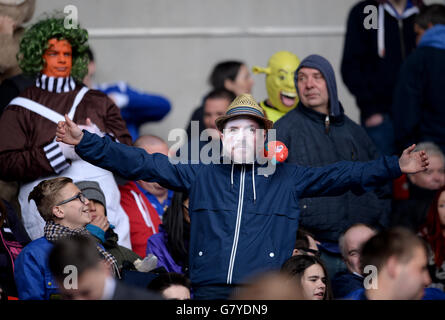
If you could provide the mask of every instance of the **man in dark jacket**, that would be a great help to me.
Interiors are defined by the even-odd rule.
[[[289,150],[288,162],[308,166],[322,166],[341,161],[367,161],[376,159],[378,155],[377,150],[363,128],[358,125],[345,115],[341,104],[338,99],[334,72],[329,62],[321,56],[311,55],[302,61],[295,74],[295,81],[300,101],[298,107],[291,111],[275,123],[277,138],[288,146]],[[379,228],[387,226],[389,222],[390,202],[390,194],[388,185],[377,192],[370,192],[363,194],[358,194],[352,190],[344,194],[333,197],[322,197],[301,199],[300,204],[301,215],[300,224],[313,233],[316,239],[321,242],[322,259],[326,264],[331,279],[338,272],[346,269],[342,261],[337,242],[341,232],[353,224],[360,222]],[[382,199],[385,190],[388,199]]]
[[[193,286],[194,298],[203,299],[227,298],[234,287],[247,281],[249,276],[265,270],[278,269],[292,255],[298,224],[299,211],[298,198],[322,195],[337,195],[351,189],[358,193],[366,192],[406,172],[416,172],[425,169],[428,165],[427,155],[423,152],[413,153],[414,145],[406,150],[400,159],[396,157],[385,157],[366,163],[345,161],[320,168],[312,168],[283,163],[277,164],[273,173],[265,169],[266,163],[261,163],[258,149],[262,148],[261,129],[270,130],[273,123],[266,118],[263,111],[250,94],[237,96],[224,115],[216,120],[225,152],[222,162],[213,162],[209,164],[175,164],[166,156],[158,153],[150,155],[141,149],[113,142],[108,136],[103,139],[80,128],[66,116],[64,122],[59,122],[57,132],[58,140],[75,146],[76,152],[84,159],[102,167],[115,171],[127,179],[157,182],[166,188],[189,192],[189,208],[191,223],[189,255],[190,276]]]
[[[350,92],[355,96],[357,105],[361,112],[361,123],[382,154],[394,154],[394,136],[392,122],[389,116],[393,93],[400,67],[404,59],[415,49],[414,17],[423,1],[411,0],[367,0],[361,1],[352,8],[348,16],[343,55],[341,65],[341,72],[343,80]]]
[[[400,149],[412,142],[430,141],[436,143],[445,154],[445,96],[443,91],[445,87],[445,5],[435,4],[424,9],[415,20],[421,28],[427,29],[421,38],[417,49],[407,58],[400,71],[399,79],[394,94],[394,101],[391,111],[394,123],[396,142]]]

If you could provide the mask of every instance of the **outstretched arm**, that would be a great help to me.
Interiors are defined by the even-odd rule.
[[[171,164],[168,157],[162,154],[149,154],[143,149],[114,142],[108,137],[102,138],[85,130],[82,131],[76,124],[65,115],[65,120],[58,123],[56,135],[58,141],[62,141],[68,144],[75,145],[76,153],[83,159],[95,165],[119,174],[123,177],[132,180],[144,180],[159,183],[165,187],[175,190],[180,190],[189,189],[196,175],[199,165]]]
[[[412,145],[404,151],[402,155],[399,159],[395,156],[389,157],[381,157],[377,160],[366,162],[352,162],[344,161],[336,163],[323,167],[314,168],[304,167],[297,167],[295,174],[296,189],[301,197],[339,195],[349,190],[357,194],[371,191],[385,183],[389,180],[394,179],[404,173],[414,173],[426,170],[429,164],[428,157],[424,151],[420,151],[414,152],[415,145]]]

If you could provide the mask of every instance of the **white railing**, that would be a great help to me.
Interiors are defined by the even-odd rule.
[[[179,38],[188,37],[192,38],[207,37],[291,37],[314,36],[343,36],[345,32],[345,28],[340,26],[332,26],[294,27],[266,27],[211,27],[155,28],[88,28],[90,38],[118,38],[122,37],[141,38]]]

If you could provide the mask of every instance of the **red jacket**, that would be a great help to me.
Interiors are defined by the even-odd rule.
[[[130,229],[130,239],[133,251],[142,257],[146,257],[146,247],[148,238],[158,232],[158,227],[161,222],[159,215],[148,200],[146,196],[140,191],[135,182],[129,182],[119,188],[121,195],[121,200],[120,202],[122,207],[129,217]]]

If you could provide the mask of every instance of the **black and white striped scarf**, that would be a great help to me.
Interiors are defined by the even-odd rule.
[[[91,235],[88,230],[84,228],[72,229],[56,223],[53,221],[48,221],[44,228],[44,235],[47,240],[51,242],[55,242],[63,238],[64,238],[79,234],[84,236],[91,237]],[[105,260],[110,267],[111,265],[114,275],[118,278],[120,278],[120,275],[118,267],[117,261],[114,256],[107,252],[100,246],[96,244],[96,248]]]
[[[36,79],[36,86],[42,89],[47,91],[56,93],[69,92],[74,90],[76,86],[74,79],[70,76],[66,77],[51,77],[44,74],[40,74]]]

